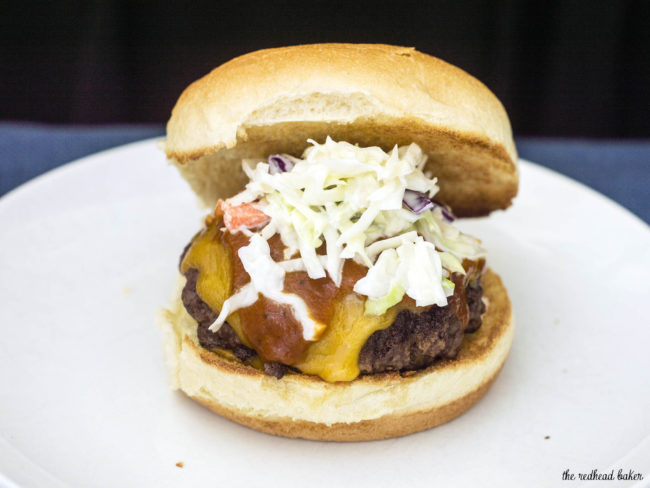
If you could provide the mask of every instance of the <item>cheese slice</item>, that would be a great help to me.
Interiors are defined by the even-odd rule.
[[[365,315],[363,310],[366,298],[351,292],[336,303],[333,317],[321,338],[310,346],[303,361],[294,365],[304,373],[316,375],[329,382],[342,381],[350,381],[356,378],[360,373],[358,361],[361,350],[368,339],[375,331],[387,328],[394,322],[399,307],[393,307],[382,315]]]

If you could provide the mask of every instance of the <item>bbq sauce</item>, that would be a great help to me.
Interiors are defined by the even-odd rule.
[[[464,259],[462,265],[466,272],[465,276],[459,273],[453,273],[451,279],[455,285],[454,290],[454,294],[448,298],[448,305],[453,308],[454,313],[462,323],[463,331],[469,323],[469,308],[466,295],[466,287],[475,283],[485,271],[486,263],[485,258],[481,258],[475,261]]]

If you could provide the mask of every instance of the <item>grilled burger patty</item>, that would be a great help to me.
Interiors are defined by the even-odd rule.
[[[362,373],[375,373],[387,371],[399,371],[420,369],[431,365],[435,360],[454,358],[459,350],[465,333],[474,332],[481,326],[481,315],[486,310],[482,298],[482,288],[479,280],[472,286],[467,286],[465,291],[469,310],[469,320],[467,326],[463,329],[463,322],[454,312],[454,308],[450,305],[443,307],[434,305],[419,313],[408,310],[401,311],[391,326],[386,329],[374,332],[363,347],[359,359],[359,366]]]
[[[482,299],[482,288],[479,279],[472,285],[468,285],[465,291],[469,313],[469,322],[463,330],[463,321],[454,313],[454,307],[448,305],[444,307],[433,306],[420,313],[408,310],[401,311],[391,326],[373,333],[361,350],[359,361],[359,367],[362,373],[369,374],[390,371],[405,371],[425,368],[438,359],[454,358],[458,352],[465,333],[475,332],[481,326],[481,316],[486,309]],[[230,350],[239,360],[246,362],[257,356],[256,352],[243,344],[233,329],[225,322],[217,332],[210,331],[209,326],[216,320],[218,313],[214,311],[201,299],[196,290],[196,285],[199,272],[194,268],[189,268],[185,273],[186,281],[181,297],[186,310],[198,323],[198,337],[200,346],[211,351],[218,348]],[[279,363],[265,363],[264,368],[266,373],[279,378],[292,368]]]

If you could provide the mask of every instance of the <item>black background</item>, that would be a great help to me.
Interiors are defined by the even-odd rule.
[[[68,123],[164,123],[184,86],[231,57],[261,48],[313,42],[379,42],[410,46],[442,58],[468,71],[489,86],[507,107],[516,135],[612,137],[649,137],[648,110],[650,106],[650,1],[559,1],[517,2],[495,1],[389,2],[197,1],[193,2],[105,0],[101,1],[15,2],[3,7],[0,23],[0,119]]]

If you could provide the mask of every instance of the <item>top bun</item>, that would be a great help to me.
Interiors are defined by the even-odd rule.
[[[244,55],[227,62],[192,84],[183,92],[172,112],[164,147],[167,157],[180,168],[182,174],[209,207],[241,190],[247,181],[240,164],[243,158],[263,158],[272,153],[287,153],[299,156],[308,145],[307,138],[322,142],[327,136],[363,146],[379,146],[385,149],[416,142],[429,157],[427,167],[437,177],[440,191],[435,198],[450,206],[458,216],[478,216],[509,206],[518,188],[517,156],[507,115],[501,103],[487,87],[467,73],[441,60],[409,48],[375,44],[316,44],[263,50]]]

